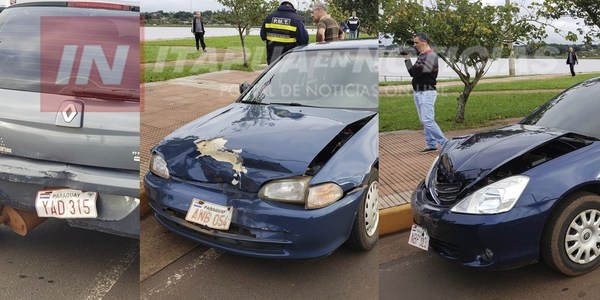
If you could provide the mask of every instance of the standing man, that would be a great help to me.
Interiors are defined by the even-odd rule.
[[[338,24],[339,23],[329,15],[327,11],[327,7],[322,3],[318,3],[313,6],[312,15],[313,20],[317,25],[316,42],[326,42],[344,39],[344,33]]]
[[[360,25],[360,20],[356,16],[356,11],[352,11],[352,16],[347,20],[346,24],[348,25],[349,29],[349,38],[352,39],[357,39]]]
[[[424,133],[427,146],[422,152],[428,152],[437,150],[438,144],[443,145],[447,140],[440,128],[435,121],[435,115],[434,111],[437,94],[436,87],[438,71],[438,56],[433,51],[430,45],[430,40],[426,32],[415,33],[413,37],[414,46],[419,54],[414,66],[410,58],[410,53],[404,55],[406,67],[412,78],[412,85],[414,92],[414,98],[415,104],[420,121],[424,128]]]
[[[276,11],[267,16],[262,25],[260,32],[261,40],[266,41],[267,53],[267,63],[270,64],[283,54],[296,46],[308,44],[308,33],[304,25],[304,22],[300,15],[297,14],[294,6],[290,0],[280,1],[280,5]]]
[[[201,18],[201,13],[200,11],[196,11],[192,23],[192,28],[191,30],[195,37],[196,47],[198,52],[200,47],[199,42],[201,43],[202,49],[205,53],[206,51],[206,46],[204,40],[205,29],[202,17]]]
[[[570,71],[573,77],[574,75],[575,77],[574,65],[577,64],[578,64],[578,60],[577,56],[572,47],[569,47],[568,50],[568,55],[566,63],[567,64],[570,66]]]

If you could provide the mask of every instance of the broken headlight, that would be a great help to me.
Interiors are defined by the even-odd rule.
[[[259,192],[259,197],[270,200],[289,203],[304,204],[307,209],[314,209],[324,207],[329,205],[340,199],[344,195],[341,187],[334,183],[326,183],[310,187],[309,186],[310,177],[298,177],[273,181],[264,185]]]
[[[166,162],[162,156],[156,153],[153,153],[150,163],[150,171],[154,174],[165,179],[169,179],[170,177]]]
[[[465,198],[451,209],[451,212],[473,214],[494,214],[506,212],[512,209],[526,187],[529,181],[529,177],[522,175],[516,175],[493,183],[478,190]]]

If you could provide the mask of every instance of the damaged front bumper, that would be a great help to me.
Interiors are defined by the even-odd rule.
[[[139,176],[137,172],[108,169],[36,160],[10,156],[0,155],[0,204],[26,210],[35,210],[35,200],[38,191],[49,188],[62,187],[98,193],[97,203],[98,217],[94,219],[68,219],[69,225],[128,237],[139,238]]]
[[[222,184],[206,184],[195,182],[185,182],[173,177],[168,181],[151,173],[147,173],[144,181],[149,202],[158,221],[168,229],[205,245],[240,255],[268,258],[290,258],[297,259],[321,257],[330,254],[348,239],[360,200],[367,189],[361,188],[354,190],[341,199],[329,206],[314,210],[306,210],[303,206],[263,200],[254,193],[243,192]],[[230,229],[226,231],[216,230],[186,221],[185,216],[194,197],[215,204],[234,207]]]
[[[430,238],[429,249],[446,258],[467,266],[476,267],[485,267],[501,269],[510,269],[537,262],[539,258],[539,251],[541,236],[553,201],[524,201],[530,205],[516,206],[509,212],[497,214],[483,215],[452,213],[449,206],[438,205],[432,202],[428,190],[422,181],[412,195],[412,206],[414,223],[426,229]]]

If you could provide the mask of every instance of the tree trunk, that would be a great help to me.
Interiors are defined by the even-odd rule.
[[[242,29],[240,27],[239,32],[239,34],[241,42],[243,55],[243,59],[244,63],[243,65],[244,67],[248,67],[248,62],[246,53],[245,48],[245,36],[243,33]]]
[[[470,94],[472,92],[473,86],[469,84],[465,84],[464,89],[462,93],[457,99],[457,112],[455,121],[458,123],[463,123],[464,121],[466,105]]]

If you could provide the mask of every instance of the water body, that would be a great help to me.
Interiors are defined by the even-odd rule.
[[[564,64],[566,59],[550,59],[520,58],[516,60],[516,75],[523,75],[554,74],[570,74],[568,65]],[[381,81],[400,80],[406,80],[410,77],[405,67],[403,58],[397,58],[381,57],[379,63],[379,72]],[[153,40],[168,39],[189,38],[193,37],[189,27],[160,27],[149,26],[144,28],[144,33],[141,40]],[[600,59],[581,59],[579,65],[575,65],[576,72],[600,72]],[[485,76],[489,76],[508,75],[508,59],[500,59],[493,62]],[[225,36],[237,36],[238,33],[236,29],[229,27],[210,27],[206,29],[206,37]],[[458,78],[454,71],[447,66],[444,62],[440,60],[440,69],[438,79]],[[258,35],[260,28],[252,28],[249,35]],[[310,29],[308,34],[315,34],[316,30]]]

